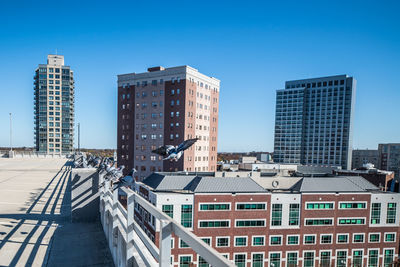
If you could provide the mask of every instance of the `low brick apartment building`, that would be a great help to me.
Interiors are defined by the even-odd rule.
[[[400,197],[398,193],[384,192],[361,177],[301,178],[287,190],[267,190],[250,177],[217,177],[212,173],[154,173],[141,182],[136,183],[135,190],[149,201],[187,228],[238,266],[269,266],[273,267],[288,266],[335,266],[339,267],[356,266],[390,266],[397,258],[399,251],[399,206]],[[208,266],[208,264],[183,242],[175,236],[172,241],[172,266]],[[135,218],[154,242],[158,243],[159,224],[138,204],[135,208]]]

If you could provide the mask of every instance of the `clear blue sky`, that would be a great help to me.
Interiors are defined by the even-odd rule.
[[[46,62],[47,54],[57,52],[65,56],[66,64],[71,66],[75,72],[76,86],[76,121],[81,123],[81,147],[100,148],[116,148],[116,74],[145,71],[147,67],[161,65],[167,67],[188,64],[208,75],[221,79],[218,151],[273,151],[274,116],[275,112],[275,90],[283,88],[285,80],[341,74],[353,75],[358,81],[356,102],[353,147],[375,149],[380,142],[400,142],[400,1],[161,1],[92,1],[3,1],[0,8],[0,127],[0,146],[9,146],[9,112],[13,113],[14,145],[19,146],[33,146],[33,74],[38,64]]]

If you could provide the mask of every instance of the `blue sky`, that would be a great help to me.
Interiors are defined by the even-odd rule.
[[[282,88],[286,80],[341,74],[353,75],[358,81],[356,101],[353,143],[354,148],[376,148],[378,143],[391,142],[400,142],[400,88],[398,79],[400,75],[400,1],[180,1],[61,1],[2,1],[0,8],[0,128],[0,146],[9,146],[9,112],[13,113],[14,146],[33,146],[33,75],[37,64],[45,63],[47,54],[56,52],[65,56],[66,64],[74,68],[76,83],[76,122],[81,122],[81,147],[108,148],[116,147],[116,74],[145,71],[148,67],[160,65],[167,67],[179,65],[190,65],[209,75],[221,79],[218,151],[273,151],[275,103],[275,91]]]

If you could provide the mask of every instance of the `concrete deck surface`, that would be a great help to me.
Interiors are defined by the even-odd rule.
[[[0,266],[113,266],[112,259],[100,223],[70,223],[70,216],[71,201],[70,196],[70,163],[65,159],[44,159],[26,158],[14,159],[0,158]]]

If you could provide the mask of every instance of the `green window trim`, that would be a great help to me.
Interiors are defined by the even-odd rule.
[[[378,262],[379,258],[378,259],[379,251],[380,250],[369,250],[368,255],[368,267],[376,267],[378,266]]]
[[[333,209],[334,207],[334,203],[315,202],[311,203],[306,203],[306,210],[316,210],[329,209]]]
[[[395,242],[396,237],[395,233],[386,233],[385,236],[385,242]]]
[[[237,228],[238,227],[265,227],[265,220],[236,220],[235,224]]]
[[[348,239],[349,235],[347,234],[338,234],[337,237],[337,243],[343,243],[341,244],[345,243],[348,243]]]
[[[204,242],[209,245],[211,244],[211,238],[201,238],[203,242]]]
[[[216,240],[216,246],[219,247],[229,247],[230,245],[230,241],[229,237],[217,237]]]
[[[305,235],[304,238],[304,244],[316,244],[316,236],[314,235]]]
[[[287,254],[287,267],[297,267],[298,263],[298,253],[296,252],[290,252],[288,253]]]
[[[369,242],[373,243],[377,243],[380,242],[380,234],[369,234]]]
[[[308,226],[318,226],[329,225],[333,225],[333,219],[306,219],[305,221],[305,225]]]
[[[396,221],[396,210],[397,206],[396,203],[388,203],[387,206],[387,216],[386,223],[389,224],[394,224]]]
[[[281,226],[282,224],[282,204],[272,204],[272,209],[271,222],[271,226]]]
[[[371,224],[380,224],[381,208],[381,203],[372,203],[371,208]]]
[[[270,265],[271,267],[273,266],[277,267],[280,266],[281,261],[281,257],[280,253],[270,253],[269,258]]]
[[[282,245],[282,236],[270,236],[270,245]]]
[[[300,205],[298,204],[290,204],[289,209],[289,225],[294,226],[299,225],[300,209]]]
[[[192,205],[181,205],[181,225],[187,228],[191,228],[192,226]]]
[[[314,260],[315,255],[314,252],[304,252],[303,255],[303,266],[306,267],[314,267],[314,262],[315,258]]]
[[[364,202],[341,202],[339,205],[339,209],[366,209],[366,203]]]
[[[189,267],[192,262],[192,256],[180,256],[179,262],[179,266],[182,267]]]
[[[262,236],[263,237],[259,236],[260,237],[256,236],[258,237],[253,237],[253,240],[252,245],[255,246],[264,246],[265,244],[265,238]]]
[[[353,250],[353,255],[352,266],[355,267],[362,267],[363,265],[363,250]]]
[[[261,253],[255,253],[253,254],[252,255],[252,265],[250,266],[255,267],[263,267],[264,265],[264,255]]]
[[[340,225],[364,225],[365,223],[365,218],[339,218],[338,223]]]
[[[188,246],[181,238],[180,240],[180,246],[178,247],[183,248],[189,248],[189,244]]]
[[[346,267],[347,265],[347,251],[337,251],[336,254],[337,255],[336,258],[336,266],[339,267]]]
[[[246,267],[247,263],[246,262],[246,254],[235,254],[234,257],[234,262],[237,267]]]
[[[235,237],[235,245],[236,247],[243,246],[247,246],[247,237]]]
[[[332,244],[332,242],[333,236],[331,235],[321,235],[321,242],[319,243],[324,244]]]
[[[168,215],[169,217],[173,218],[173,207],[175,206],[171,205],[162,205],[162,211]]]
[[[354,234],[353,237],[353,243],[364,243],[364,234]]]
[[[394,249],[386,249],[384,250],[383,267],[391,267],[394,259]]]

